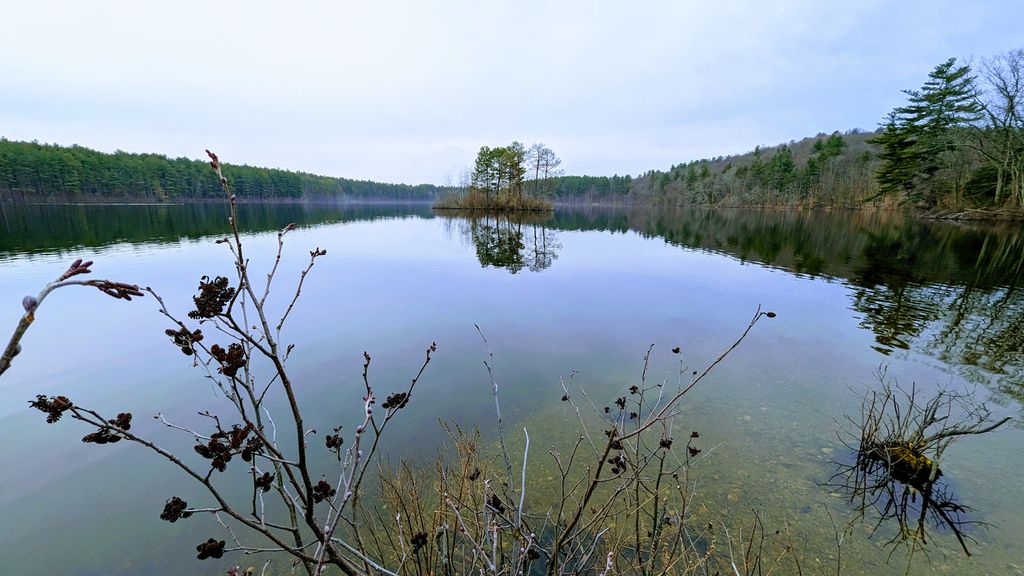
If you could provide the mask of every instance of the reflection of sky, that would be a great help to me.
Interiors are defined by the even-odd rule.
[[[439,349],[409,410],[396,428],[395,455],[429,456],[442,439],[437,417],[481,428],[490,438],[493,408],[482,363],[487,354],[472,324],[481,325],[495,354],[494,366],[509,424],[547,419],[558,407],[558,377],[573,370],[598,402],[621,393],[636,379],[647,344],[657,343],[650,370],[652,379],[676,381],[679,359],[667,350],[680,344],[687,368],[708,363],[742,331],[759,303],[779,316],[759,323],[749,338],[694,394],[685,415],[710,441],[722,445],[720,461],[762,467],[767,475],[780,466],[817,466],[820,446],[834,446],[833,419],[858,409],[851,387],[860,390],[883,360],[900,379],[930,385],[951,381],[943,366],[911,352],[884,357],[872,349],[875,335],[859,326],[848,287],[710,253],[683,249],[633,233],[557,231],[558,261],[540,274],[481,267],[471,246],[437,219],[414,218],[317,226],[289,233],[271,311],[281,311],[313,246],[329,251],[311,273],[284,335],[284,342],[298,344],[289,365],[300,397],[311,403],[306,421],[320,429],[353,422],[357,414],[363,349],[374,357],[371,375],[381,394],[397,390],[414,374],[426,346],[436,340]],[[24,350],[0,384],[0,460],[20,464],[0,469],[0,557],[9,558],[14,547],[31,547],[44,529],[31,519],[56,515],[54,508],[83,493],[102,492],[103,465],[126,465],[146,459],[123,445],[110,447],[80,446],[81,427],[70,421],[48,426],[25,403],[37,393],[60,394],[108,412],[135,411],[139,428],[188,450],[188,443],[157,429],[147,416],[159,411],[180,422],[196,422],[195,411],[215,401],[209,386],[162,334],[168,323],[157,315],[151,297],[125,304],[84,288],[67,288],[50,295],[23,343]],[[0,280],[0,327],[16,324],[21,298],[57,275],[76,257],[95,259],[95,276],[141,283],[159,290],[172,310],[186,311],[199,275],[229,274],[228,250],[211,239],[160,244],[116,244],[88,252],[76,250],[4,259]],[[160,538],[167,526],[155,521],[168,479],[147,474],[141,485],[114,483],[132,501],[113,510],[75,501],[72,517],[37,542],[58,545],[69,553],[16,566],[23,575],[62,572],[65,559],[87,545],[97,558],[119,546],[118,537],[134,542]],[[1024,502],[1020,485],[1004,467],[1023,458],[1019,431],[978,439],[964,461],[1003,463],[976,470],[978,484]],[[252,279],[262,278],[277,242],[273,233],[246,235]],[[111,533],[78,541],[78,514],[109,523]],[[813,493],[818,467],[798,478],[786,478]],[[137,552],[140,563],[169,552],[157,547],[152,558]],[[222,339],[206,329],[211,343]]]

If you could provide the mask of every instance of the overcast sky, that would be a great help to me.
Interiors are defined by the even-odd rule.
[[[5,1],[0,10],[0,137],[198,158],[208,146],[228,161],[379,181],[444,183],[471,164],[480,145],[544,142],[556,151],[569,174],[634,174],[694,159],[744,151],[838,129],[874,128],[888,110],[902,102],[901,89],[919,87],[934,66],[951,56],[977,59],[1024,46],[1024,1],[681,1],[384,1],[336,2],[190,1]]]

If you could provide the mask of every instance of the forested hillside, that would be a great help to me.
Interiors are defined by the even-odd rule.
[[[158,154],[104,153],[78,146],[64,147],[55,145],[0,140],[0,199],[40,201],[174,201],[220,197],[223,193],[214,173],[206,162],[181,158],[172,159]],[[433,200],[443,189],[430,185],[393,184],[337,178],[276,169],[225,164],[223,169],[239,198],[257,200],[401,200],[420,201]]]
[[[651,170],[638,177],[622,176],[605,177],[567,176],[558,178],[552,190],[560,201],[675,206],[698,205],[702,206],[857,205],[877,194],[878,187],[875,181],[879,147],[868,142],[876,134],[853,130],[844,134],[836,132],[768,148],[758,148],[747,154],[712,158],[674,165],[667,170]]]

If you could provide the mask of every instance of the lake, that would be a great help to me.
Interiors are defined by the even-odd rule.
[[[282,338],[296,345],[290,365],[310,426],[325,430],[342,423],[350,431],[360,413],[362,351],[373,355],[372,379],[379,391],[397,391],[415,374],[427,345],[436,341],[439,349],[386,448],[391,458],[429,464],[446,442],[438,418],[481,430],[486,444],[496,448],[494,408],[478,325],[489,341],[509,442],[521,452],[523,427],[530,431],[533,461],[578,433],[558,381],[564,377],[606,403],[637,382],[652,343],[648,378],[672,383],[709,363],[740,335],[760,305],[778,316],[760,321],[744,342],[685,398],[677,426],[699,431],[704,456],[691,467],[704,515],[734,526],[749,522],[755,508],[769,528],[791,533],[807,573],[835,573],[834,530],[827,509],[839,524],[851,518],[845,499],[824,484],[849,454],[837,434],[860,410],[862,395],[879,385],[878,372],[927,392],[943,388],[967,392],[1013,422],[990,434],[966,437],[947,451],[941,464],[946,480],[984,527],[970,529],[972,557],[966,558],[950,532],[938,530],[911,568],[913,574],[1024,574],[1024,435],[1020,423],[1024,384],[1024,234],[1020,225],[961,225],[872,212],[696,211],[562,207],[551,217],[473,219],[436,215],[425,206],[329,206],[276,204],[240,206],[244,239],[257,278],[271,266],[278,230],[291,222],[272,308],[281,311],[314,247],[328,250],[310,275]],[[85,428],[69,418],[51,426],[27,404],[37,394],[62,395],[106,413],[132,411],[138,431],[189,454],[191,442],[147,417],[160,413],[179,423],[197,422],[196,412],[223,401],[163,333],[169,326],[150,297],[127,303],[72,286],[51,294],[22,343],[25,349],[0,381],[0,562],[9,575],[224,573],[231,560],[196,562],[193,547],[219,529],[204,517],[168,525],[157,518],[167,497],[199,497],[176,469],[134,445],[82,445]],[[233,275],[230,254],[214,241],[225,235],[227,208],[216,203],[178,206],[4,206],[0,214],[0,335],[5,340],[21,316],[21,300],[61,274],[75,258],[94,260],[94,276],[150,286],[181,314],[190,309],[200,276]],[[857,526],[842,543],[843,575],[904,573],[905,551],[886,547],[887,526],[869,539],[870,525]]]

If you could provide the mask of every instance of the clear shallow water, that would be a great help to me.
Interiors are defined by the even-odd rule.
[[[279,302],[285,301],[313,246],[329,250],[309,279],[284,339],[297,345],[291,366],[302,395],[313,401],[306,420],[323,430],[357,417],[363,349],[374,355],[374,381],[379,390],[397,390],[413,373],[431,340],[440,346],[411,410],[405,411],[389,451],[396,457],[429,460],[444,439],[438,417],[481,429],[493,440],[493,410],[476,322],[489,338],[510,431],[527,426],[539,454],[575,435],[557,379],[572,372],[593,398],[612,399],[638,380],[643,353],[653,343],[651,374],[676,381],[680,359],[669,351],[678,344],[687,369],[706,365],[740,333],[760,303],[779,317],[760,323],[740,348],[688,397],[679,425],[698,430],[710,455],[694,469],[707,510],[730,522],[748,521],[750,508],[763,509],[767,524],[789,528],[811,564],[831,564],[832,530],[824,506],[842,514],[843,505],[823,486],[843,448],[836,438],[836,421],[858,412],[859,396],[882,364],[901,381],[971,390],[1001,414],[1020,417],[1024,368],[1024,301],[1020,294],[1024,238],[1019,228],[965,227],[863,213],[687,212],[636,210],[561,210],[551,219],[516,222],[435,217],[426,207],[322,207],[272,205],[243,207],[242,221],[257,277],[270,264],[276,229],[297,221],[280,274]],[[209,386],[167,339],[153,301],[118,302],[85,289],[66,288],[50,296],[23,343],[25,349],[0,386],[0,519],[0,560],[16,574],[147,574],[218,573],[217,565],[193,560],[193,546],[217,530],[198,517],[171,525],[156,519],[167,496],[189,496],[175,469],[130,446],[83,446],[75,422],[47,425],[26,403],[38,393],[63,395],[108,412],[133,411],[140,431],[150,431],[168,445],[190,452],[189,441],[159,429],[143,416],[161,412],[182,423],[217,402]],[[200,275],[230,275],[230,260],[220,245],[226,208],[218,205],[160,206],[6,207],[0,224],[0,327],[16,325],[22,295],[34,293],[78,257],[95,260],[95,275],[153,286],[174,310],[187,311]],[[1019,425],[962,442],[947,454],[942,467],[965,502],[993,528],[975,533],[974,557],[965,559],[949,534],[936,533],[931,563],[914,566],[917,574],[1021,573],[1024,525],[1024,436]],[[902,573],[904,564],[861,530],[844,542],[844,574]]]

